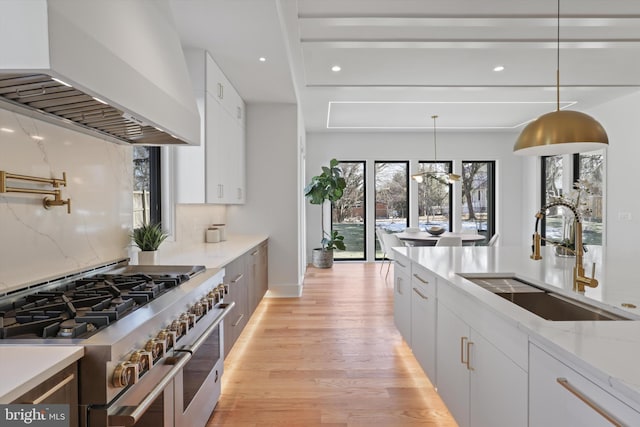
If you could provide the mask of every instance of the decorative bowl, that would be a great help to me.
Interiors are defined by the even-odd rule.
[[[426,229],[427,232],[432,235],[437,236],[442,234],[445,230],[444,228],[436,226],[434,226]]]

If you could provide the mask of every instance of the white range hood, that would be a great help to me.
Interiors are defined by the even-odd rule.
[[[114,141],[146,145],[177,144],[200,145],[200,119],[184,57],[168,1],[158,0],[1,0],[0,5],[0,106]]]

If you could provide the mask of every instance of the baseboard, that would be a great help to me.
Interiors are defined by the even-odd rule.
[[[296,284],[284,284],[276,285],[270,284],[267,292],[266,297],[277,298],[286,298],[301,297],[302,293],[303,286]]]

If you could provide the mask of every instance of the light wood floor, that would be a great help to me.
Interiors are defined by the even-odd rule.
[[[378,273],[380,264],[366,263],[337,263],[330,269],[308,268],[302,297],[284,299],[264,298],[225,362],[221,399],[207,426],[302,426],[306,427],[371,426],[452,426],[456,425],[394,326],[393,319],[393,295],[392,270],[387,283]]]

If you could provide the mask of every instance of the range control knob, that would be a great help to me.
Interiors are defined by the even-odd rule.
[[[183,321],[178,320],[174,320],[169,327],[169,329],[175,333],[176,337],[176,339],[184,335],[186,331],[186,326]]]
[[[142,373],[152,368],[153,364],[153,359],[151,353],[147,351],[143,350],[139,350],[134,352],[131,356],[129,360],[132,363],[137,363],[139,368],[139,372]]]
[[[121,362],[116,366],[112,375],[112,383],[113,387],[120,388],[125,387],[131,384],[135,384],[137,382],[139,374],[138,367],[138,363],[126,362]]]
[[[164,341],[166,350],[174,347],[176,340],[176,331],[171,330],[167,329],[162,329],[158,334],[156,338],[159,340]]]
[[[202,303],[198,302],[197,302],[190,308],[191,313],[198,317],[202,316],[204,314],[205,310],[205,309]]]
[[[208,298],[207,297],[203,297],[200,301],[200,302],[203,306],[205,308],[205,312],[207,312],[211,310],[213,306],[213,302]]]
[[[159,358],[163,357],[166,351],[166,339],[155,338],[157,339],[151,339],[146,343],[145,347],[145,351],[150,352],[154,361]]]
[[[185,330],[190,330],[195,324],[196,320],[196,316],[193,314],[187,312],[180,314],[179,320],[184,323],[186,323],[186,327]]]

